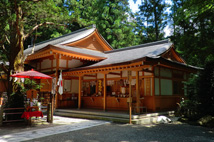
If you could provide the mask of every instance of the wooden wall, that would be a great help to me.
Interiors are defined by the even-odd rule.
[[[178,107],[177,104],[178,102],[179,104],[182,98],[181,96],[157,96],[155,97],[156,111],[172,110],[174,110]]]
[[[184,92],[184,86],[183,82],[187,80],[188,78],[188,73],[186,72],[173,69],[170,69],[162,67],[156,67],[154,72],[155,74],[155,102],[154,100],[155,104],[156,111],[173,110],[177,108],[177,103],[180,103],[181,99],[181,98],[185,97]]]
[[[78,94],[70,93],[64,93],[63,95],[59,95],[58,100],[58,108],[77,108],[78,102],[77,98]]]

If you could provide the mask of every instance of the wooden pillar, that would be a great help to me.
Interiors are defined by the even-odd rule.
[[[153,70],[152,76],[153,74],[152,81],[152,89],[153,103],[153,110],[155,113],[156,109],[155,96],[155,80],[154,67],[152,67],[152,72]]]
[[[106,101],[107,87],[107,74],[104,74],[103,84],[104,84],[103,98],[103,111],[107,110],[106,109]]]
[[[144,70],[142,73],[142,92],[144,97],[145,95],[145,87],[144,80],[145,82],[144,78],[145,76],[144,75]]]
[[[56,61],[56,73],[55,71],[56,79],[56,84],[58,82],[59,76],[59,54],[56,54],[56,59],[55,57]],[[58,87],[56,87],[55,101],[57,103],[55,104],[56,106],[57,109],[59,105],[58,104],[58,98],[59,96],[58,91]]]
[[[79,88],[78,101],[78,109],[82,108],[81,107],[81,101],[82,87],[82,76],[79,76]]]
[[[50,93],[50,104],[51,102],[50,110],[50,114],[49,123],[53,123],[53,94]]]
[[[139,113],[140,113],[140,99],[139,86],[139,71],[136,71],[136,112]]]
[[[132,89],[130,88],[132,88],[131,84],[132,78],[132,71],[128,71],[129,87],[129,100],[128,98],[129,105],[129,124],[132,124],[131,120],[133,119],[131,119],[132,115]]]

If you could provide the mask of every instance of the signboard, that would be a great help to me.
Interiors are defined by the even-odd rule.
[[[98,80],[98,92],[102,92],[102,80]]]

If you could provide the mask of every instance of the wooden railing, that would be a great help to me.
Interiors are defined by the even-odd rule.
[[[5,122],[11,122],[24,121],[23,117],[22,119],[21,116],[23,112],[24,112],[25,108],[4,108],[3,111],[3,122],[2,120],[3,124]],[[18,119],[13,119],[16,118]]]

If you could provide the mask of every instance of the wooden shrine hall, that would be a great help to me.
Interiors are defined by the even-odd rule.
[[[57,82],[59,77],[60,72],[62,69],[63,85],[63,94],[59,95],[56,90],[55,108],[80,108],[78,109],[86,108],[104,110],[128,111],[128,102],[131,100],[134,112],[139,113],[146,111],[154,112],[156,111],[171,110],[176,108],[176,104],[180,102],[185,95],[185,93],[183,81],[186,81],[191,73],[197,72],[198,68],[188,65],[179,55],[175,50],[173,44],[168,40],[164,40],[140,45],[118,49],[113,49],[109,43],[105,40],[94,25],[93,26],[76,31],[66,35],[36,44],[34,48],[30,47],[23,52],[27,56],[25,63],[34,67],[34,69],[49,75],[55,78],[55,82]],[[41,91],[51,91],[52,86],[44,81],[41,82],[45,84]],[[32,53],[32,49],[34,49],[34,53]]]

